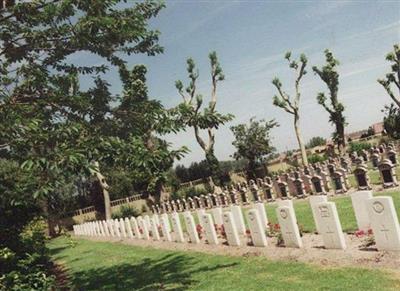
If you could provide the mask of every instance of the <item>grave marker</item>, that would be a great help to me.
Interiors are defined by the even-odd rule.
[[[134,235],[136,239],[140,239],[142,238],[142,234],[141,234],[139,229],[137,220],[133,217],[131,217],[130,220],[133,232]]]
[[[169,224],[168,217],[162,216],[164,217],[161,217],[160,223],[162,231],[163,236],[163,240],[166,241],[172,241],[170,232],[168,228],[167,224]],[[174,214],[179,215],[178,213],[174,212],[172,215]]]
[[[160,237],[157,224],[154,218],[152,218],[154,217],[150,218],[151,229],[153,240],[159,241],[160,239]]]
[[[321,233],[323,239],[325,248],[328,249],[345,249],[346,245],[341,225],[339,219],[335,203],[331,202],[323,202],[317,204],[316,219],[315,221],[320,225]]]
[[[181,225],[180,218],[178,213],[172,213],[171,216],[173,232],[174,232],[174,237],[176,242],[181,242],[181,243],[185,242],[185,241]]]
[[[245,227],[244,219],[243,218],[243,214],[240,206],[236,205],[231,205],[231,207],[230,208],[233,215],[237,230],[239,234],[243,234],[244,235],[246,230]]]
[[[259,216],[259,212],[255,209],[252,209],[247,212],[247,219],[252,239],[254,246],[260,247],[264,247],[267,246],[267,241],[264,228],[263,228],[261,220]]]
[[[279,223],[282,234],[283,239],[286,247],[291,247],[300,248],[303,246],[298,227],[297,222],[295,215],[293,207],[281,206],[276,210]]]
[[[310,196],[309,200],[312,213],[314,221],[315,221],[316,227],[317,232],[320,234],[322,233],[321,228],[320,224],[319,226],[319,221],[317,218],[317,206],[319,203],[328,202],[327,197],[328,196],[322,195],[316,195],[314,196]]]
[[[223,215],[223,223],[224,229],[228,243],[229,245],[234,246],[240,246],[240,241],[238,233],[235,222],[233,216],[231,212],[225,212]]]
[[[190,242],[195,243],[199,243],[200,241],[197,231],[193,216],[192,215],[189,211],[185,211],[187,212],[184,212],[184,217],[186,226],[186,230],[188,231]]]
[[[352,204],[354,211],[358,227],[358,229],[363,230],[368,230],[370,227],[370,222],[368,213],[366,205],[366,201],[371,198],[372,198],[372,192],[370,191],[358,191],[351,194],[351,198]]]
[[[127,216],[124,220],[125,226],[127,233],[127,234],[129,238],[133,238],[133,234],[130,222],[128,217]]]
[[[223,215],[222,208],[220,207],[216,207],[211,210],[213,218],[215,222],[215,224],[219,225],[219,226],[223,224]]]
[[[400,251],[400,228],[398,219],[394,205],[392,197],[379,196],[381,197],[377,197],[368,199],[366,203],[369,216],[371,223],[372,228],[378,250],[395,251]]]
[[[255,208],[259,213],[259,216],[264,230],[267,230],[268,228],[268,220],[265,208],[264,203],[260,202],[258,202],[254,204]]]
[[[127,236],[126,230],[125,227],[125,222],[123,218],[120,218],[119,221],[120,228],[122,237],[126,238]]]
[[[211,214],[210,214],[207,213],[202,216],[206,238],[209,244],[216,245],[218,245],[219,244],[216,232],[212,218]]]

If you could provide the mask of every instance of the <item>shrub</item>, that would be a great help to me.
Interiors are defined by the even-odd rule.
[[[322,137],[318,136],[311,138],[307,144],[305,145],[306,149],[309,149],[317,146],[321,146],[326,145],[326,139]]]
[[[355,153],[359,154],[364,150],[368,150],[372,147],[371,146],[368,142],[350,142],[349,145],[349,151],[350,153],[357,152]]]
[[[323,161],[327,160],[327,156],[325,155],[312,154],[308,156],[308,162],[312,164],[319,162],[323,162]]]
[[[44,233],[46,225],[43,219],[37,218],[30,222],[24,227],[19,236],[19,248],[16,252],[5,246],[0,248],[0,268],[2,271],[0,278],[0,290],[49,290],[53,288],[55,283],[55,278],[50,273],[50,269],[52,265],[49,260],[48,251],[45,245],[47,238]]]
[[[180,189],[174,193],[172,195],[172,199],[186,198],[198,196],[205,194],[204,195],[208,193],[206,188],[202,185],[196,185],[198,186],[188,187],[187,187]]]
[[[112,218],[115,219],[123,218],[132,216],[135,217],[139,216],[141,214],[139,210],[138,211],[135,207],[128,205],[122,205],[119,209],[119,211],[115,213],[112,214]]]

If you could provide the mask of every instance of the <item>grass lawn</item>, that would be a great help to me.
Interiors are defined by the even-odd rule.
[[[58,238],[49,243],[52,257],[67,268],[72,281],[74,290],[268,290],[349,290],[400,290],[400,280],[392,275],[380,270],[371,270],[359,268],[327,268],[292,262],[272,262],[260,257],[233,257],[203,254],[192,252],[175,252],[130,246],[116,243],[96,242],[80,239],[75,247],[71,247],[67,238]]]

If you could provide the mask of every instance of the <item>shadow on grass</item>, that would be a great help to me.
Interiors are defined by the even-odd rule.
[[[196,273],[210,272],[210,277],[213,271],[223,268],[228,268],[236,265],[238,263],[222,264],[211,266],[194,267],[199,260],[183,255],[177,254],[169,254],[157,259],[144,258],[138,262],[126,263],[117,264],[109,267],[92,268],[84,271],[69,272],[72,278],[72,285],[75,286],[74,290],[139,290],[143,291],[154,290],[173,290],[178,291],[187,289],[191,286],[195,285],[199,282],[193,278]]]

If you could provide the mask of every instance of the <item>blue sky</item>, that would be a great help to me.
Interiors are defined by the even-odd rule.
[[[160,44],[165,47],[165,53],[156,57],[135,56],[129,57],[129,64],[142,63],[148,66],[148,83],[151,97],[161,100],[166,107],[173,107],[182,100],[174,86],[175,79],[186,81],[186,58],[193,57],[200,71],[199,91],[207,102],[210,94],[210,77],[208,52],[216,50],[227,79],[219,84],[217,109],[222,112],[234,114],[237,118],[217,131],[215,148],[217,157],[221,160],[229,159],[234,150],[231,144],[233,137],[228,126],[248,121],[252,117],[277,120],[281,126],[272,131],[274,145],[281,151],[297,147],[291,116],[272,105],[272,98],[275,93],[271,80],[276,76],[280,78],[287,93],[293,93],[293,74],[283,57],[289,49],[296,58],[303,51],[309,59],[308,73],[301,84],[301,127],[305,141],[316,135],[330,137],[333,128],[328,121],[328,115],[316,101],[317,92],[327,90],[321,80],[312,73],[311,66],[324,64],[323,50],[330,48],[341,63],[339,68],[340,78],[339,97],[346,108],[345,114],[349,124],[346,132],[367,128],[371,124],[382,120],[381,108],[391,101],[377,81],[389,68],[384,56],[392,49],[393,44],[400,42],[400,1],[208,1],[166,1],[167,6],[150,25],[161,31]],[[186,132],[167,136],[173,147],[188,146],[191,152],[180,162],[186,164],[204,159],[204,155],[199,145],[195,141],[192,128]],[[117,76],[110,74],[108,79],[116,93],[121,89]]]

